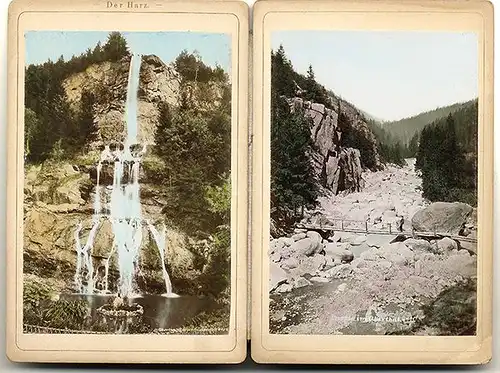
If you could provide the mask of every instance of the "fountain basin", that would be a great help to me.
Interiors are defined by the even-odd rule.
[[[139,298],[128,298],[125,304],[131,305],[136,304],[142,306],[143,313],[132,318],[140,320],[151,329],[171,329],[185,326],[190,320],[198,315],[202,312],[213,312],[221,307],[213,298],[185,295],[177,295],[177,297],[170,297],[159,295],[144,294]],[[101,313],[97,310],[106,304],[111,304],[117,295],[108,295],[96,294],[92,295],[74,294],[61,294],[59,298],[69,300],[84,300],[89,304],[90,312],[90,316],[94,321],[106,316]],[[108,319],[113,319],[113,316],[109,316]]]

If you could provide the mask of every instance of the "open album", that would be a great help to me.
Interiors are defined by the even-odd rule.
[[[42,1],[14,0],[9,8],[7,181],[7,354],[11,360],[26,362],[160,363],[240,363],[249,355],[258,363],[378,364],[383,363],[448,364],[486,364],[492,355],[493,156],[493,8],[487,0],[419,1],[258,1],[251,9],[242,1]]]

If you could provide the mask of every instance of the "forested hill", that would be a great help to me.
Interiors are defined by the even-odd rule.
[[[477,200],[478,111],[478,101],[474,100],[466,104],[462,104],[460,108],[447,116],[431,123],[424,127],[419,136],[416,167],[421,170],[423,183],[423,195],[431,201],[459,201],[475,205]]]
[[[463,108],[468,106],[477,101],[477,99],[465,102],[452,104],[452,105],[437,108],[433,110],[427,111],[411,117],[405,118],[395,121],[385,122],[381,122],[380,125],[383,129],[391,134],[395,140],[400,142],[403,145],[408,145],[415,134],[421,131],[426,125],[442,118],[446,118],[450,114],[458,111]]]
[[[317,82],[311,65],[305,75],[298,73],[284,51],[281,45],[277,50],[272,52],[271,87],[271,150],[272,154],[271,173],[271,192],[272,216],[275,226],[280,229],[290,226],[301,214],[304,207],[311,208],[315,205],[319,194],[325,189],[336,194],[343,191],[348,192],[360,191],[363,187],[362,169],[369,169],[375,171],[381,168],[386,160],[381,144],[374,131],[376,123],[369,120],[358,108],[327,90],[321,83]]]

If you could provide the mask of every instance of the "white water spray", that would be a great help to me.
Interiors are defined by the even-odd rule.
[[[162,268],[163,275],[165,283],[166,291],[166,296],[169,297],[175,296],[172,290],[172,286],[170,278],[166,269],[165,261],[166,239],[166,229],[165,225],[163,225],[161,233],[148,221],[148,225],[149,229],[152,234],[157,246],[159,251]]]
[[[113,151],[108,144],[101,153],[100,159],[96,167],[97,174],[94,201],[93,225],[89,233],[86,244],[83,248],[80,241],[80,235],[83,225],[79,223],[75,231],[75,243],[77,254],[77,267],[75,277],[75,286],[77,291],[91,294],[95,293],[92,254],[94,240],[102,217],[107,218],[111,223],[114,236],[113,244],[105,261],[104,286],[104,291],[109,292],[109,273],[110,261],[116,252],[119,273],[118,294],[123,297],[131,297],[135,290],[134,278],[139,268],[139,253],[143,238],[143,222],[147,223],[160,253],[167,296],[175,296],[172,290],[172,285],[165,264],[166,228],[163,227],[162,235],[149,221],[143,221],[141,208],[139,179],[141,158],[146,153],[146,145],[139,151],[137,144],[137,93],[139,85],[141,59],[141,55],[132,55],[129,71],[129,78],[127,90],[126,109],[127,136],[123,150],[118,145]],[[100,181],[103,164],[113,165],[113,182],[110,195],[101,195],[101,188]],[[102,208],[102,198],[110,213]]]

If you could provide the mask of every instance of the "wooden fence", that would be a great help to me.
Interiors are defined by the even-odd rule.
[[[336,231],[358,233],[380,235],[392,235],[390,236],[405,235],[415,237],[434,237],[439,238],[448,237],[453,239],[467,242],[476,243],[478,239],[466,236],[452,235],[446,232],[432,231],[417,231],[412,228],[412,230],[400,230],[392,223],[385,223],[382,228],[369,225],[368,221],[360,221],[344,219],[328,219],[332,224],[325,225],[321,224],[297,224],[296,227],[311,230]]]

